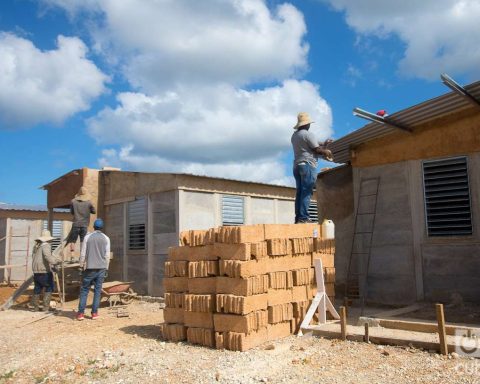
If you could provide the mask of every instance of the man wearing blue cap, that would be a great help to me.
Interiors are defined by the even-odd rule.
[[[102,285],[104,281],[109,266],[110,256],[110,239],[102,231],[104,224],[102,219],[96,219],[94,223],[94,232],[87,234],[82,245],[80,259],[80,265],[83,269],[82,276],[82,283],[80,291],[79,306],[77,316],[77,320],[83,320],[86,303],[90,287],[94,285],[94,294],[92,306],[92,320],[98,319],[98,310],[100,302]]]

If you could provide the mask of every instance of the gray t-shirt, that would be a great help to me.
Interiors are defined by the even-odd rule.
[[[87,234],[82,245],[80,257],[80,265],[85,265],[85,269],[108,269],[110,258],[110,239],[105,234],[98,230],[94,231],[94,232]]]
[[[306,162],[312,166],[317,168],[317,158],[318,156],[315,150],[319,145],[318,141],[313,133],[305,129],[301,129],[294,132],[291,138],[291,142],[293,147],[294,155],[294,166],[302,162]]]
[[[96,213],[95,209],[90,201],[84,201],[73,199],[71,202],[71,206],[70,210],[73,216],[74,215],[72,227],[88,227],[90,220],[90,214],[94,214]]]

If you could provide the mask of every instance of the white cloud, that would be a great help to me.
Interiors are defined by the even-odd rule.
[[[159,159],[151,163],[163,167],[157,170],[168,171],[163,165],[175,162],[181,165],[181,171],[189,171],[189,163],[206,165],[204,169],[215,170],[217,176],[228,176],[228,170],[219,164],[241,164],[256,161],[260,164],[270,163],[289,150],[292,128],[296,121],[295,116],[299,110],[309,110],[316,122],[311,129],[321,139],[326,139],[331,133],[331,112],[329,106],[318,94],[317,88],[311,83],[304,81],[287,80],[282,85],[255,91],[245,91],[225,84],[181,93],[168,92],[160,96],[151,97],[138,93],[123,93],[118,96],[119,105],[114,109],[106,108],[88,122],[90,134],[101,144],[108,145],[116,144],[127,149],[129,156],[116,156],[133,168],[139,169],[139,165],[144,165],[150,163],[139,160],[140,156]],[[223,169],[227,174],[219,174]]]
[[[373,0],[324,0],[340,11],[344,11],[348,25],[358,33],[364,36],[373,36],[384,38],[392,34],[397,35],[406,45],[405,54],[399,65],[400,73],[408,77],[418,77],[428,79],[438,79],[439,73],[446,72],[452,74],[466,74],[473,77],[478,77],[480,73],[480,2],[476,0],[425,0],[421,1],[413,0],[395,1]]]
[[[80,22],[88,21],[96,51],[121,71],[134,90],[117,94],[117,106],[103,109],[87,123],[90,134],[106,149],[100,161],[102,165],[110,164],[136,170],[175,171],[271,182],[289,182],[290,166],[286,167],[282,160],[290,149],[290,138],[298,111],[309,111],[317,121],[317,135],[325,139],[331,132],[331,112],[327,103],[320,97],[317,85],[296,79],[307,67],[308,44],[304,41],[306,26],[302,14],[288,3],[269,10],[264,0],[212,0],[208,1],[170,0],[159,1],[110,0],[82,3],[77,0],[43,0],[49,4],[63,7]]]
[[[360,69],[350,63],[347,68],[345,75],[344,81],[349,85],[352,87],[356,86],[358,80],[362,78],[362,73]]]
[[[88,109],[92,100],[105,91],[104,83],[109,79],[91,61],[86,58],[87,49],[83,42],[77,38],[58,36],[57,49],[48,51],[42,51],[35,47],[30,41],[8,33],[0,33],[0,118],[3,127],[12,128],[23,126],[29,126],[45,122],[50,122],[58,124],[78,112]]]
[[[103,155],[99,161],[100,166],[114,166],[123,167],[127,166],[129,169],[156,172],[162,172],[185,173],[197,175],[204,175],[212,177],[221,177],[238,180],[265,182],[280,185],[294,185],[293,177],[285,175],[285,166],[280,158],[276,158],[265,160],[260,162],[254,161],[232,161],[221,163],[208,164],[196,162],[190,162],[179,160],[169,160],[156,155],[135,154],[131,145],[118,150],[112,149],[107,149],[103,151]]]
[[[241,85],[260,80],[282,80],[305,68],[308,46],[302,39],[306,31],[303,15],[294,7],[288,4],[281,5],[272,13],[261,0],[214,0],[193,2],[189,0],[169,0],[160,2],[151,0],[138,1],[134,0],[107,0],[97,3],[91,1],[83,6],[93,11],[101,9],[105,19],[105,24],[92,30],[96,49],[105,54],[115,63],[120,55],[124,73],[131,84],[145,91],[153,92],[177,85],[198,85],[227,80],[231,84]],[[51,4],[56,4],[73,12],[82,6],[77,0],[44,0]]]

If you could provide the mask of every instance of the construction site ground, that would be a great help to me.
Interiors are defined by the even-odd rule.
[[[130,316],[118,318],[105,307],[101,309],[101,319],[94,321],[89,319],[79,322],[74,320],[76,301],[67,302],[63,311],[33,323],[45,315],[27,311],[20,306],[0,313],[0,383],[236,383],[462,383],[480,383],[480,361],[458,356],[442,356],[438,354],[409,347],[380,346],[361,342],[343,341],[312,336],[288,337],[243,353],[210,349],[182,343],[169,343],[159,339],[158,325],[163,319],[163,311],[158,303],[136,301],[128,307]]]

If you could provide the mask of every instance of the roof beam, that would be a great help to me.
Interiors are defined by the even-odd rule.
[[[463,87],[454,80],[451,77],[444,73],[440,76],[442,81],[445,85],[451,89],[456,93],[463,97],[468,101],[473,104],[477,107],[480,107],[480,101],[476,98]]]
[[[387,125],[392,127],[398,129],[408,132],[412,132],[412,129],[408,127],[404,126],[392,121],[387,117],[385,117],[379,116],[370,112],[368,112],[359,108],[354,108],[352,113],[356,116],[372,121]]]

